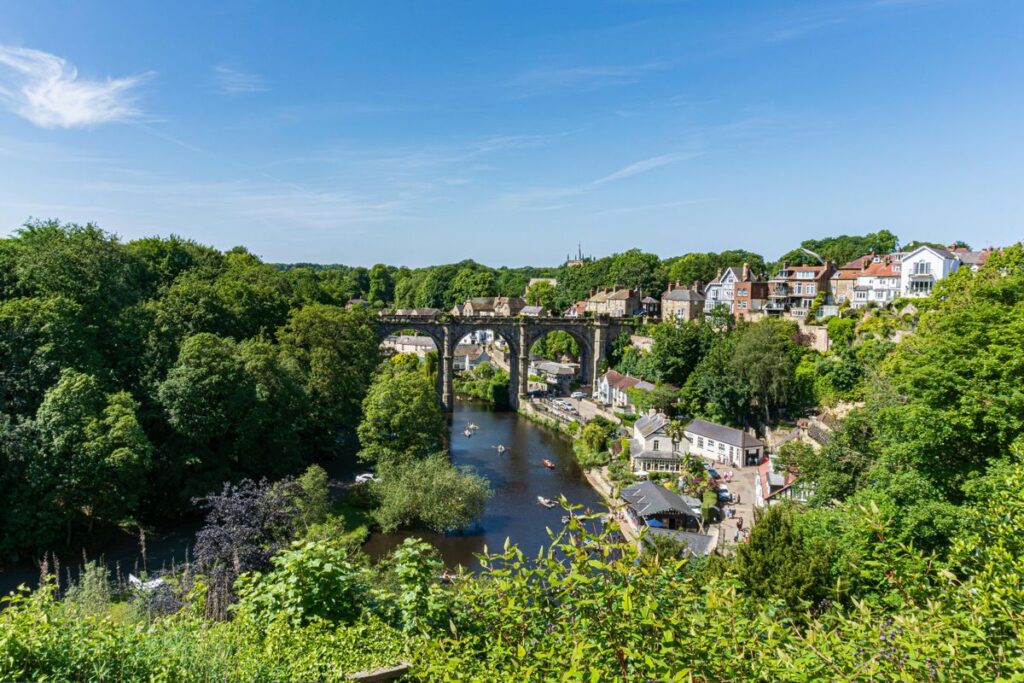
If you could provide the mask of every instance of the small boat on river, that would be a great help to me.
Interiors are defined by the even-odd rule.
[[[472,436],[474,434],[473,433],[470,429],[466,429],[463,433],[467,438]]]
[[[543,465],[549,469],[550,469],[554,470],[556,466],[555,465],[552,461],[548,459],[544,459],[542,462]]]
[[[467,425],[467,429],[470,430],[474,430],[474,431],[479,429],[479,426],[472,422]]]
[[[500,453],[504,453],[506,450],[505,446],[501,444],[496,445],[496,450]]]
[[[552,508],[557,504],[556,501],[550,499],[542,496],[538,496],[537,499],[539,504],[547,508]]]

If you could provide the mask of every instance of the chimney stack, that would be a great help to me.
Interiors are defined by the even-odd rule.
[[[742,273],[741,280],[744,282],[750,281],[750,268],[749,263],[744,263],[742,269]]]

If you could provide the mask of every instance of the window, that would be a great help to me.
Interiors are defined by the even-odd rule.
[[[660,441],[656,439],[653,442],[653,449],[654,451],[658,451],[660,447]]]
[[[931,292],[933,283],[929,280],[924,281],[911,281],[911,293],[925,294]]]
[[[707,447],[710,449],[714,449],[715,445],[715,443],[710,437],[707,441]]]
[[[931,264],[926,261],[918,261],[913,264],[913,274],[918,275],[931,275]]]
[[[703,437],[697,437],[697,444],[698,448],[703,448],[704,446],[704,441]]]
[[[802,294],[803,288],[803,284],[798,282],[794,285],[793,289],[793,293],[798,295]]]
[[[814,284],[807,284],[805,291],[806,295],[814,295],[816,292],[816,285]]]

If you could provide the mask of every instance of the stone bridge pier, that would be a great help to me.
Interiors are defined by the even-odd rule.
[[[380,340],[393,333],[409,330],[431,337],[438,350],[438,367],[437,388],[439,400],[445,412],[452,412],[454,407],[453,379],[454,375],[454,351],[460,340],[470,333],[483,330],[491,330],[507,344],[509,351],[509,402],[513,409],[518,408],[520,399],[528,393],[529,379],[529,351],[535,342],[551,331],[564,331],[575,339],[580,349],[580,379],[582,384],[593,389],[611,342],[629,323],[604,317],[579,319],[544,317],[438,316],[382,315],[378,319],[377,332]]]

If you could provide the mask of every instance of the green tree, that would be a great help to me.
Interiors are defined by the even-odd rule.
[[[321,618],[332,623],[350,623],[359,616],[369,592],[369,578],[365,569],[349,561],[345,547],[335,540],[293,542],[291,547],[272,558],[273,569],[265,574],[251,573],[241,575],[236,583],[239,599],[235,611],[243,619],[248,618],[267,624],[278,619],[283,619],[297,627]]]
[[[35,483],[38,493],[46,491],[44,504],[63,519],[67,533],[66,541],[70,544],[73,527],[79,521],[86,522],[90,532],[96,520],[116,524],[136,511],[152,456],[152,446],[139,424],[136,414],[138,405],[125,391],[105,395],[97,378],[66,369],[57,384],[48,391],[39,408],[36,419],[42,445],[41,457],[29,465],[28,479]]]
[[[556,310],[556,289],[551,283],[545,280],[541,280],[530,286],[525,295],[526,302],[530,305],[542,307],[546,311]]]
[[[397,370],[392,361],[384,363],[376,375],[363,403],[363,419],[358,428],[358,435],[362,447],[358,458],[385,468],[421,458],[439,450],[445,430],[444,420],[436,395],[433,383],[418,372]]]
[[[282,353],[297,369],[304,382],[304,390],[310,406],[303,437],[314,453],[334,456],[354,445],[354,431],[361,413],[362,402],[380,357],[374,325],[370,312],[358,306],[346,310],[335,306],[312,304],[291,312],[287,322],[276,334]]]
[[[482,516],[490,491],[487,481],[466,469],[452,466],[445,455],[438,454],[417,460],[400,461],[386,469],[381,480],[373,486],[381,504],[373,513],[374,518],[386,533],[404,527],[422,526],[437,532],[455,531],[464,528]]]
[[[666,274],[659,259],[655,254],[645,253],[638,249],[632,249],[623,253],[612,256],[609,266],[605,284],[609,285],[620,284],[630,288],[639,290],[645,294],[657,296],[665,289],[667,281]]]
[[[731,363],[731,370],[750,387],[750,395],[761,411],[766,424],[771,424],[779,414],[796,396],[795,370],[801,351],[792,339],[796,331],[794,324],[774,319],[765,319],[742,330],[736,345]]]
[[[370,270],[368,276],[369,281],[368,300],[372,303],[390,304],[394,298],[395,285],[391,270],[389,267],[383,264],[376,264]]]
[[[654,341],[651,348],[651,362],[657,374],[651,379],[660,379],[678,386],[683,385],[711,346],[712,332],[709,326],[699,321],[679,322],[666,321],[655,326],[652,334]]]
[[[760,515],[750,534],[749,542],[736,547],[735,574],[751,596],[761,599],[782,599],[793,609],[804,609],[829,595],[829,558],[827,548],[808,548],[794,520],[794,512],[784,505],[773,505]]]

